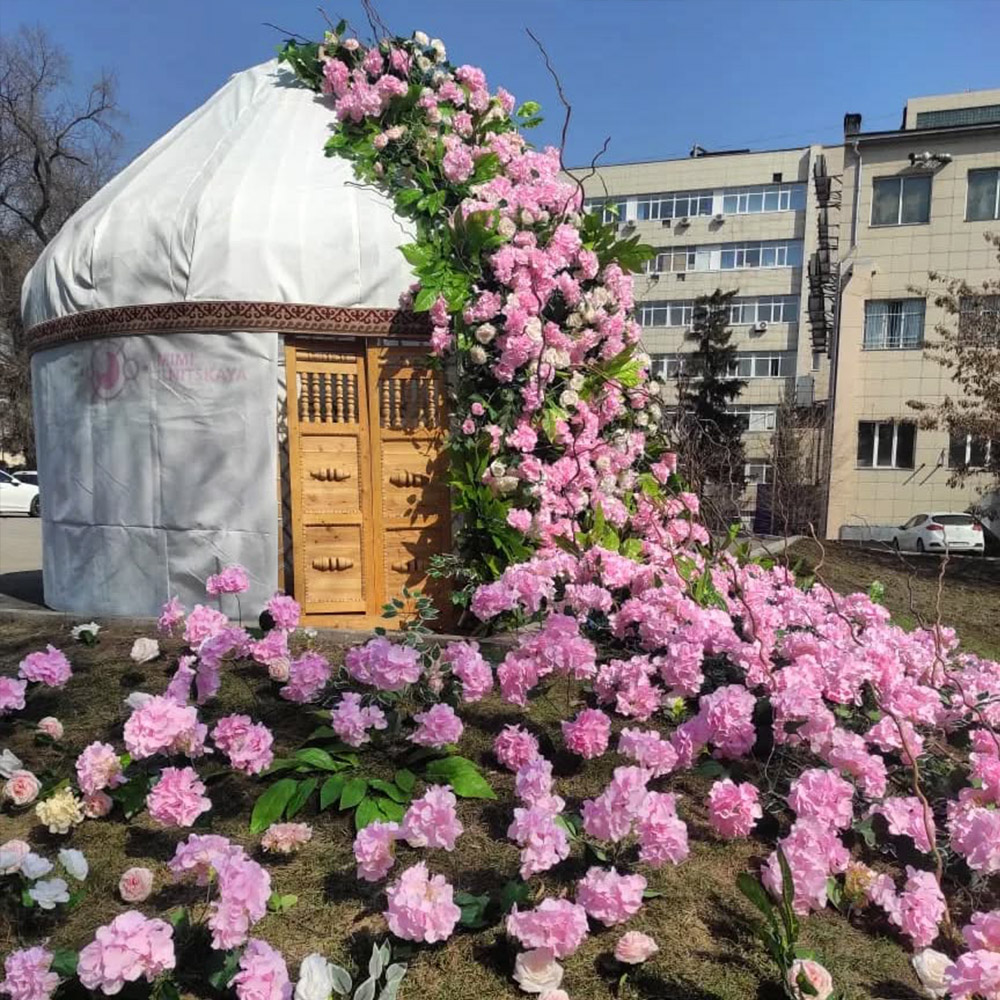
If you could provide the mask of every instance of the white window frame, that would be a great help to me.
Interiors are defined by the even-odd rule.
[[[734,406],[726,411],[732,415],[739,417],[746,415],[748,425],[743,433],[756,433],[772,431],[776,428],[777,407],[773,406]]]
[[[1000,167],[994,168],[973,168],[968,170],[966,183],[967,193],[965,221],[976,222],[983,222],[1000,220]],[[970,181],[972,173],[994,173],[996,182],[995,187],[995,199],[994,210],[992,218],[980,219],[971,219],[969,215],[969,196],[971,192],[971,186]]]
[[[891,420],[874,420],[858,421],[858,436],[860,440],[861,424],[874,424],[874,431],[872,442],[872,463],[868,465],[855,464],[858,469],[901,469],[905,471],[912,471],[916,466],[916,426],[913,421]],[[913,445],[913,466],[901,466],[897,465],[898,453],[898,436],[899,428],[904,425],[914,426]],[[890,464],[878,464],[880,438],[886,427],[892,427],[892,440]]]
[[[772,467],[770,462],[766,460],[755,460],[746,462],[744,468],[744,479],[748,485],[767,485],[772,471]],[[757,478],[752,478],[753,474],[750,470],[756,468],[761,471]]]
[[[923,298],[911,297],[907,298],[866,300],[865,305],[862,341],[862,350],[867,351],[898,350],[917,350],[923,348],[926,318],[926,302]],[[907,339],[907,318],[914,320],[919,315],[919,333],[916,341],[911,337]],[[898,317],[897,324],[898,343],[893,343],[891,333],[892,320],[894,316]]]
[[[637,221],[653,221],[711,215],[713,206],[714,194],[712,190],[694,190],[637,196],[635,205],[636,217]],[[687,211],[677,211],[678,202],[686,203]],[[644,206],[646,214],[643,216]],[[693,206],[696,210],[692,211]]]
[[[985,469],[990,467],[992,456],[993,440],[986,440],[984,450],[984,460],[982,465],[969,465],[971,458],[973,440],[979,440],[975,434],[967,433],[965,437],[964,460],[959,466],[953,466],[951,456],[953,435],[949,433],[949,440],[947,453],[948,459],[948,468],[956,468]]]
[[[639,322],[642,327],[669,327],[688,328],[693,325],[693,315],[694,305],[693,300],[667,300],[639,303]]]
[[[774,212],[803,211],[805,207],[806,184],[799,182],[739,188],[727,188],[722,191],[721,200],[723,213],[728,215],[767,214]],[[768,194],[777,194],[778,206],[773,208],[766,208]],[[792,195],[802,191],[802,207],[792,207]],[[759,195],[761,208],[750,208],[750,199]]]
[[[789,263],[789,251],[795,248],[801,248],[801,240],[786,240],[784,241],[755,241],[724,245],[719,248],[719,270],[740,270],[775,269],[801,266],[801,251],[798,264]],[[722,262],[726,253],[732,253],[734,261],[733,267],[724,267]],[[747,258],[749,253],[757,253],[757,263],[747,264]],[[765,254],[773,254],[773,263],[764,263]]]
[[[905,174],[897,176],[875,177],[872,183],[872,194],[869,224],[871,228],[886,228],[896,226],[928,225],[931,221],[933,193],[933,177],[929,174]],[[926,220],[914,222],[902,222],[903,193],[903,183],[908,180],[927,180],[930,186],[928,202],[928,212]],[[874,222],[874,211],[876,202],[875,193],[875,185],[880,183],[897,181],[898,187],[896,222]]]
[[[602,198],[587,199],[584,203],[584,214],[596,214],[599,210],[602,223],[623,223],[627,221],[627,196],[611,196]],[[620,212],[612,211],[608,209],[620,209]]]

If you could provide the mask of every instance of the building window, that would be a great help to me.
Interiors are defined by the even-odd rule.
[[[976,221],[1000,219],[1000,167],[990,169],[972,170],[968,171],[967,221]]]
[[[931,177],[926,175],[909,175],[898,177],[876,178],[874,182],[874,190],[871,226],[889,226],[928,223],[930,218],[931,186]]]
[[[988,467],[995,449],[1000,447],[1000,442],[989,440],[969,434],[952,432],[949,437],[948,468],[960,468],[979,469]]]
[[[896,300],[873,300],[865,302],[865,319],[863,341],[863,350],[913,349],[921,347],[923,342],[925,302],[922,298]]]
[[[806,202],[806,184],[773,184],[760,187],[732,189],[728,189],[723,192],[723,213],[728,214],[754,214],[770,212],[804,210]]]
[[[728,377],[743,379],[768,378],[783,377],[792,373],[794,361],[791,354],[773,353],[775,354],[739,354],[730,366]]]
[[[693,247],[671,247],[660,250],[655,258],[647,261],[645,266],[647,273],[659,273],[680,272],[695,270],[698,262],[698,250]],[[708,261],[704,260],[705,266],[697,269],[709,270]]]
[[[885,468],[914,469],[914,461],[916,430],[915,423],[902,421],[860,421],[858,427],[857,465],[862,468]]]
[[[589,214],[598,214],[603,223],[624,223],[626,219],[626,199],[611,198],[607,199],[589,199],[584,202],[584,211]]]
[[[758,322],[797,322],[799,302],[796,296],[775,296],[758,298],[736,299],[730,304],[730,324],[735,325],[752,325]]]
[[[811,371],[816,372],[820,370],[821,364],[821,351],[812,351],[811,356]]]
[[[652,358],[654,376],[660,379],[673,379],[683,376],[685,369],[684,359],[682,355],[671,354],[673,355],[657,355]]]
[[[746,462],[744,469],[744,477],[747,484],[752,485],[765,484],[769,481],[770,475],[770,463],[765,461]]]
[[[800,241],[785,241],[776,243],[758,243],[736,244],[724,246],[721,250],[719,267],[723,270],[786,267],[802,266],[802,247]]]
[[[776,407],[738,406],[726,411],[736,416],[744,432],[754,432],[773,431],[776,426]]]
[[[712,191],[695,191],[660,194],[640,197],[637,203],[637,220],[663,220],[702,215],[712,215],[713,195]]]
[[[693,300],[670,302],[651,302],[641,304],[639,314],[640,324],[645,327],[690,327],[693,322]]]

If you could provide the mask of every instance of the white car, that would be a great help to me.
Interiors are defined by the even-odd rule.
[[[40,499],[38,487],[20,481],[4,471],[0,469],[0,514],[21,513],[36,517],[40,516]]]
[[[919,513],[897,529],[893,541],[893,546],[901,551],[932,552],[969,552],[982,555],[985,547],[985,538],[982,524],[970,514],[956,512]]]

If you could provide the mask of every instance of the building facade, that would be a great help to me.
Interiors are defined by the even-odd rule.
[[[737,292],[730,319],[738,358],[733,374],[747,383],[734,407],[745,420],[745,521],[751,520],[773,477],[772,440],[783,401],[807,416],[822,494],[816,530],[837,538],[844,525],[897,525],[923,506],[964,509],[978,497],[974,483],[961,491],[947,486],[949,456],[958,456],[958,442],[949,442],[947,433],[916,429],[909,398],[933,403],[949,391],[946,371],[923,353],[925,338],[941,318],[931,299],[910,290],[926,284],[930,269],[980,282],[996,266],[983,234],[1000,226],[1000,90],[909,100],[899,131],[861,133],[859,116],[847,115],[844,144],[755,152],[709,153],[696,147],[686,159],[613,165],[580,172],[588,207],[658,251],[636,282],[637,310],[655,373],[671,387],[683,370],[694,300],[717,289]],[[980,444],[963,441],[968,456]]]

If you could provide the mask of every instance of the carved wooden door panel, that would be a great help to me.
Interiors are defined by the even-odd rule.
[[[373,591],[372,526],[366,512],[372,506],[372,489],[365,357],[362,349],[350,342],[334,350],[325,345],[300,343],[286,345],[287,404],[292,492],[294,576],[295,595],[307,616],[334,614],[368,614],[379,596]]]
[[[377,624],[384,604],[407,589],[443,597],[427,575],[431,556],[450,548],[448,469],[442,447],[446,425],[440,376],[426,367],[427,344],[384,346],[351,342],[310,342],[286,340],[287,407],[293,527],[294,593],[308,619],[352,626]],[[447,601],[436,601],[443,611]]]

